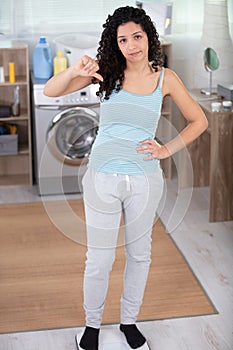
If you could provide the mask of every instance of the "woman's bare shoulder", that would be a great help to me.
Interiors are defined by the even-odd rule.
[[[178,90],[179,91],[185,92],[187,91],[184,85],[181,80],[178,76],[173,70],[169,68],[165,68],[164,73],[163,93],[165,95],[171,94],[169,95],[176,94]]]
[[[169,81],[176,80],[180,80],[178,76],[172,69],[168,68],[164,68],[164,79],[168,80]]]

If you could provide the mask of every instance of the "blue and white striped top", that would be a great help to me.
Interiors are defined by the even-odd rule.
[[[92,147],[91,153],[89,158],[88,167],[96,171],[131,175],[135,175],[145,173],[154,173],[159,164],[159,159],[146,160],[142,159],[147,155],[137,153],[136,149],[141,141],[148,139],[154,139],[161,112],[162,102],[162,84],[164,72],[164,68],[162,68],[157,88],[151,94],[143,95],[131,93],[123,89],[118,92],[113,91],[110,96],[109,100],[105,100],[101,103],[100,110],[100,120],[98,133],[95,141]]]

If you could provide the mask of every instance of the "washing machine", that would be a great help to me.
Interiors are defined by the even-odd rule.
[[[32,135],[33,143],[33,157],[34,179],[37,186],[39,195],[43,195],[73,193],[82,193],[82,185],[81,180],[86,170],[89,155],[98,130],[99,114],[99,99],[95,92],[98,90],[98,85],[91,85],[83,89],[70,94],[58,97],[48,97],[43,94],[45,81],[41,80],[35,80],[32,84],[32,113],[33,131]]]

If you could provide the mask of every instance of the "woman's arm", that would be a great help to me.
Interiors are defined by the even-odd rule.
[[[206,130],[208,126],[208,122],[204,113],[199,105],[190,95],[185,87],[181,81],[175,73],[169,69],[165,69],[164,79],[163,86],[163,96],[170,95],[172,99],[176,104],[180,111],[188,122],[187,126],[179,133],[179,135],[164,145],[163,146],[159,145],[156,141],[152,140],[145,140],[141,142],[142,146],[138,148],[138,153],[151,153],[151,156],[146,157],[145,160],[154,158],[163,159],[168,157],[172,155],[193,141],[201,134]]]
[[[104,81],[101,75],[96,72],[100,69],[99,68],[98,64],[95,60],[88,56],[84,56],[75,63],[75,64],[68,68],[64,71],[52,77],[46,84],[44,88],[44,93],[46,96],[55,97],[67,94],[84,88],[92,83],[93,76],[101,81]]]

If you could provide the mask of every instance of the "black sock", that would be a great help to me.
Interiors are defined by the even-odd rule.
[[[126,325],[122,324],[120,326],[120,330],[124,333],[127,341],[129,345],[132,349],[136,349],[142,346],[146,341],[145,337],[142,334],[138,329],[135,324]]]
[[[80,345],[82,349],[89,350],[98,350],[98,345],[99,331],[100,331],[99,329],[87,326],[85,329],[85,330],[80,341]]]

